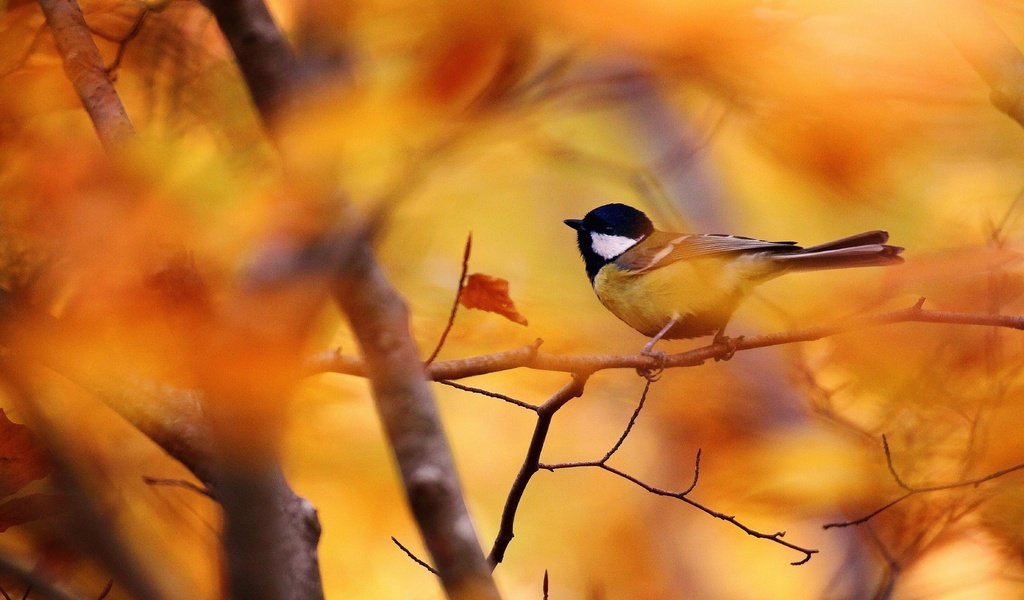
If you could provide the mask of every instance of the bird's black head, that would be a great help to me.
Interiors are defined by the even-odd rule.
[[[616,203],[601,206],[592,210],[582,219],[568,219],[563,222],[577,231],[578,246],[585,262],[588,276],[592,282],[600,268],[610,262],[654,231],[653,225],[644,213],[627,205]]]

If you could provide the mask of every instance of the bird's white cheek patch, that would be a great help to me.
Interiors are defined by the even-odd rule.
[[[628,237],[591,232],[591,245],[594,252],[598,255],[607,260],[618,256],[636,244],[639,241]]]

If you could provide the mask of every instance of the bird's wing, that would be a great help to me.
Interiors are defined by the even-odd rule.
[[[656,231],[643,241],[627,251],[615,261],[619,268],[636,273],[660,268],[681,260],[708,257],[721,254],[755,252],[799,252],[801,248],[791,241],[773,242],[745,237],[722,234],[681,234]]]

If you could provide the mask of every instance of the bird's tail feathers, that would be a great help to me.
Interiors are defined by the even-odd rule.
[[[904,248],[880,243],[863,243],[864,240],[874,241],[887,239],[885,232],[878,231],[866,233],[804,249],[798,252],[772,255],[773,261],[783,268],[797,270],[818,270],[893,265],[903,263],[904,259],[899,256]]]
[[[813,253],[824,251],[872,245],[883,245],[888,241],[889,237],[888,232],[880,230],[875,230],[857,234],[836,240],[813,246],[804,248],[804,252]]]

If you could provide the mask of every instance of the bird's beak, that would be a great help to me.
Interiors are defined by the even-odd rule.
[[[563,221],[567,226],[578,231],[582,231],[584,227],[583,225],[583,221],[579,219],[567,219]]]

